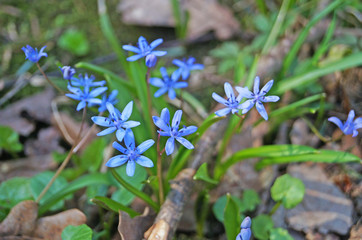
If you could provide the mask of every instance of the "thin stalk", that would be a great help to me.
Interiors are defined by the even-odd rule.
[[[303,117],[302,118],[306,123],[308,126],[317,137],[322,141],[326,143],[331,142],[332,140],[331,138],[327,138],[322,135],[319,131],[307,118]]]
[[[38,62],[36,64],[39,70],[48,82],[48,83],[54,87],[59,93],[64,94],[64,91],[62,90],[51,81],[44,72]]]
[[[280,201],[278,201],[273,207],[269,213],[268,215],[271,216],[277,211],[280,206],[282,202]]]
[[[164,150],[162,151],[160,151],[160,134],[158,134],[157,145],[157,174],[159,189],[159,197],[160,205],[162,205],[164,201],[164,191],[163,187],[162,170],[162,155]]]
[[[49,182],[42,191],[36,200],[36,203],[39,203],[42,198],[53,184],[55,180],[60,174],[66,166],[70,160],[72,156],[76,151],[73,150],[78,147],[78,144],[82,131],[85,120],[86,112],[86,106],[85,108],[84,106],[83,111],[81,126],[76,139],[72,147],[64,161],[63,161],[61,165],[57,170],[55,174]]]

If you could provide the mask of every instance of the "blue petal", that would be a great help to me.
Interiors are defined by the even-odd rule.
[[[117,155],[119,156],[115,156],[109,159],[109,160],[105,165],[108,167],[116,167],[120,166],[124,164],[128,161],[128,157],[125,155]]]
[[[200,70],[204,69],[204,65],[202,64],[195,64],[191,66],[190,69],[191,70]]]
[[[240,228],[250,228],[251,226],[251,218],[247,216],[248,217],[245,217],[241,224]]]
[[[165,85],[164,81],[162,79],[158,78],[150,78],[149,81],[150,84],[156,87],[164,87]]]
[[[172,120],[172,127],[178,127],[180,123],[182,115],[182,110],[177,110],[174,115],[174,116]]]
[[[106,103],[106,107],[110,115],[111,116],[115,118],[117,117],[117,112],[116,112],[114,107],[113,104],[112,104],[108,102]]]
[[[89,96],[93,98],[99,95],[107,90],[107,87],[100,87],[93,89],[89,94]]]
[[[83,98],[78,95],[72,94],[67,94],[69,93],[65,94],[67,97],[80,101],[83,100],[81,99]]]
[[[274,80],[269,80],[271,81],[268,81],[262,89],[261,88],[260,95],[265,95],[271,88],[273,84]]]
[[[133,105],[133,101],[130,101],[126,106],[122,112],[121,116],[121,120],[125,121],[128,120],[132,113]]]
[[[354,128],[352,137],[356,137],[358,135],[358,131],[355,129]]]
[[[228,101],[217,94],[215,93],[213,93],[212,96],[214,99],[215,100],[220,103],[226,105],[228,104]]]
[[[182,137],[178,137],[175,139],[188,149],[194,149],[194,147],[189,141]]]
[[[147,40],[142,36],[140,36],[138,40],[138,45],[142,53],[143,53],[148,50],[149,46]]]
[[[148,158],[144,156],[141,156],[137,157],[135,161],[136,161],[136,163],[144,167],[148,167],[149,168],[154,166],[153,162]]]
[[[136,149],[138,154],[141,154],[151,147],[155,142],[154,140],[150,139],[148,140],[147,140],[140,144]]]
[[[108,128],[98,133],[97,136],[103,136],[114,132],[114,130],[115,132],[117,128],[115,127],[112,127]]]
[[[165,67],[161,67],[160,70],[161,74],[163,78],[168,78],[168,75]]]
[[[183,61],[176,59],[175,58],[172,62],[173,64],[181,68],[181,67],[185,66],[185,63]]]
[[[111,127],[113,125],[112,121],[111,123],[107,117],[96,116],[92,116],[94,117],[91,117],[91,120],[96,124],[100,126],[107,127]]]
[[[189,78],[190,74],[190,70],[187,68],[185,68],[182,72],[182,79],[185,80]]]
[[[76,110],[79,111],[85,107],[86,107],[86,102],[82,100],[82,102],[81,100],[77,106]]]
[[[95,105],[100,105],[102,102],[102,100],[97,98],[89,98],[91,99],[87,99],[87,101],[90,105],[94,106]]]
[[[183,128],[179,130],[179,136],[185,136],[193,133],[197,131],[198,128],[195,126],[188,126],[190,127]]]
[[[126,59],[128,61],[132,61],[130,62],[135,61],[145,56],[141,54],[138,54],[136,55],[131,56]]]
[[[169,155],[173,153],[174,149],[174,139],[175,138],[171,137],[167,140],[165,148],[166,154],[167,155]]]
[[[135,142],[134,135],[131,129],[127,129],[126,132],[124,139],[125,144],[128,149],[133,150],[135,149]]]
[[[133,120],[125,122],[122,124],[122,127],[127,128],[132,128],[140,125],[140,122],[136,121],[131,121]]]
[[[133,52],[138,54],[142,52],[139,51],[141,50],[136,47],[129,45],[124,45],[121,47],[125,50]]]
[[[118,143],[119,142],[113,142],[112,147],[113,145],[113,148],[117,149],[119,151],[124,154],[128,154],[129,151]]]
[[[173,88],[169,88],[168,91],[168,95],[170,99],[175,99],[176,97],[176,93],[174,89]]]
[[[352,123],[355,116],[355,114],[354,110],[350,110],[350,111],[347,118],[345,125],[348,125]]]
[[[170,120],[170,114],[168,109],[166,108],[164,108],[161,112],[160,118],[167,124],[169,124]]]
[[[177,82],[175,83],[174,83],[173,87],[177,89],[178,88],[184,88],[188,87],[188,83],[186,82]]]
[[[235,87],[236,90],[239,94],[239,96],[247,98],[252,98],[254,97],[252,92],[248,90],[248,87],[240,87],[239,86]]]
[[[231,109],[229,108],[224,108],[222,109],[221,109],[215,112],[216,115],[220,117],[222,117],[230,113]]]
[[[265,98],[261,100],[264,102],[277,102],[280,98],[277,96],[268,96],[264,97]]]
[[[239,234],[240,235],[238,235],[241,240],[249,240],[251,236],[251,229],[249,228],[245,229],[241,229],[241,230]]]
[[[231,85],[230,84],[226,82],[224,85],[224,89],[228,100],[230,99],[231,100],[235,100],[235,96]]]
[[[341,120],[336,117],[332,117],[328,118],[328,120],[329,121],[335,124],[342,130],[343,130],[343,124]]]
[[[174,71],[171,76],[171,80],[175,82],[180,78],[181,72],[180,73],[179,69],[178,69]]]
[[[154,97],[157,97],[155,98],[159,97],[167,92],[168,88],[167,87],[163,87],[161,88],[155,92]]]
[[[150,45],[151,49],[153,49],[157,47],[159,45],[163,43],[163,39],[161,38],[154,40]]]
[[[158,57],[163,56],[167,54],[167,51],[152,51],[151,53],[156,56]]]
[[[170,129],[166,123],[165,124],[164,120],[157,116],[153,116],[152,118],[155,125],[159,128],[167,132],[171,131],[170,130]]]
[[[357,129],[362,128],[362,117],[359,117],[355,119],[353,123],[354,123],[354,128]]]
[[[134,175],[135,169],[135,163],[132,159],[132,161],[128,161],[127,165],[126,170],[127,175],[131,177]]]
[[[250,110],[254,105],[254,100],[248,100],[246,101],[238,106],[240,107],[238,108],[243,109],[242,114],[244,114]]]
[[[121,128],[117,130],[116,133],[117,140],[120,142],[122,142],[122,140],[123,140],[126,133],[127,132],[123,129]]]
[[[254,80],[254,90],[253,88],[254,92],[255,95],[259,93],[259,91],[260,79],[257,75]]]
[[[258,101],[256,103],[256,108],[257,110],[260,114],[265,120],[268,120],[268,116],[266,111],[262,103]]]

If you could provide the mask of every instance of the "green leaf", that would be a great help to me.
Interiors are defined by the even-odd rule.
[[[34,176],[30,179],[30,185],[32,193],[34,197],[34,199],[38,199],[37,198],[45,187],[50,181],[54,175],[54,173],[52,172],[47,171],[38,174]],[[61,176],[58,176],[55,180],[52,185],[41,200],[40,200],[39,204],[41,205],[43,204],[53,195],[60,189],[65,188],[68,184],[65,178]],[[64,200],[63,200],[54,204],[50,209],[50,210],[55,211],[61,209],[64,205]]]
[[[18,133],[11,128],[7,126],[1,126],[0,124],[0,133],[1,131],[0,138],[0,153],[2,149],[6,150],[8,152],[12,153],[21,151],[23,148],[22,144],[19,141],[19,137]]]
[[[215,202],[212,208],[212,210],[216,219],[223,223],[224,221],[224,212],[227,202],[227,196],[225,195],[223,195]],[[242,204],[242,202],[240,199],[233,195],[230,195],[234,202],[237,203],[238,207],[240,208]]]
[[[81,157],[80,160],[80,167],[85,170],[87,170],[92,173],[98,171],[101,164],[103,160],[103,153],[106,146],[106,142],[104,138],[97,138],[91,142],[83,152]]]
[[[241,202],[241,203],[239,206],[241,212],[252,211],[256,208],[256,207],[261,201],[259,197],[257,192],[251,189],[248,189],[243,192],[243,196]]]
[[[278,177],[271,188],[271,196],[273,200],[277,202],[281,201],[284,207],[288,209],[293,208],[299,204],[303,199],[305,191],[305,188],[303,182],[299,179],[292,177],[288,174],[285,174],[285,175]]]
[[[199,168],[193,178],[195,180],[202,180],[209,183],[214,184],[218,184],[218,181],[215,180],[209,177],[208,171],[207,168],[207,163],[203,163]]]
[[[83,224],[82,225],[76,226],[69,225],[63,230],[61,235],[62,239],[63,240],[91,240],[92,238],[92,229],[87,226],[88,225]]]
[[[90,48],[89,43],[85,34],[81,31],[80,31],[73,29],[69,29],[61,35],[58,41],[58,44],[60,48],[67,50],[74,54],[78,56],[82,56],[87,54],[88,53]]]
[[[287,230],[286,230],[282,228],[275,228],[270,230],[270,240],[293,240],[293,237],[290,236]]]
[[[274,164],[282,164],[294,162],[305,162],[309,161],[313,162],[336,163],[359,162],[362,160],[353,154],[341,151],[327,150],[319,150],[312,153],[304,154],[300,155],[280,156],[278,157],[266,158],[258,162],[255,166],[256,169],[259,170],[266,166]]]
[[[313,153],[317,153],[317,150],[308,146],[298,145],[291,145],[288,144],[284,145],[268,145],[254,148],[250,148],[244,149],[235,153],[231,156],[223,163],[215,168],[215,179],[220,179],[230,166],[242,160],[250,158],[260,157],[265,158],[272,157],[276,159],[286,156],[291,158],[297,155],[300,156]]]
[[[91,201],[99,206],[111,211],[113,211],[118,214],[120,210],[121,211],[128,213],[130,216],[132,218],[141,214],[137,212],[132,209],[125,206],[121,204],[120,203],[106,197],[98,196],[94,197],[96,198],[91,199]]]
[[[273,222],[270,216],[263,214],[261,215],[256,216],[258,217],[253,218],[253,222],[251,226],[252,232],[255,238],[262,240],[268,240],[269,238],[269,233],[273,227]]]
[[[239,231],[240,221],[239,209],[237,204],[233,199],[229,193],[226,195],[227,199],[226,205],[224,213],[224,225],[227,237],[228,240],[234,239],[238,234]]]
[[[51,207],[66,196],[84,187],[90,186],[96,184],[105,184],[110,185],[111,183],[107,175],[105,174],[98,173],[94,173],[92,174],[86,175],[79,178],[73,181],[66,186],[60,189],[55,194],[45,201],[43,205],[39,206],[39,215],[42,215],[44,213]]]
[[[9,209],[11,208],[20,202],[25,200],[29,200],[33,199],[33,196],[31,192],[30,185],[30,180],[27,178],[20,177],[16,177],[1,183],[0,188],[0,206],[3,208]]]

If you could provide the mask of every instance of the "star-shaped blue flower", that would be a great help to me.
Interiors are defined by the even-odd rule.
[[[358,131],[356,131],[360,128],[362,128],[362,117],[359,117],[354,120],[355,114],[354,110],[351,110],[348,115],[347,119],[345,123],[342,123],[342,121],[336,117],[332,117],[328,118],[328,121],[332,122],[338,126],[342,131],[343,133],[347,135],[351,135],[352,133],[352,137],[356,137],[358,135]]]
[[[96,97],[101,94],[107,90],[107,87],[101,87],[90,90],[89,86],[85,86],[83,89],[71,86],[68,83],[68,90],[73,93],[69,93],[65,94],[65,95],[73,99],[80,101],[76,109],[78,111],[82,109],[88,105],[89,106],[97,105],[101,104],[102,101]]]
[[[66,80],[71,80],[74,75],[76,72],[77,71],[73,68],[69,66],[62,66],[64,67],[59,67],[63,75],[63,78]]]
[[[212,97],[218,102],[225,105],[226,107],[215,112],[216,115],[220,117],[224,116],[230,113],[231,111],[233,115],[234,114],[237,113],[240,109],[240,105],[239,105],[242,98],[242,94],[241,96],[240,93],[238,97],[235,96],[232,86],[228,83],[227,82],[224,84],[224,88],[227,99],[222,98],[222,97],[215,93],[212,94]]]
[[[105,80],[94,82],[95,78],[95,76],[91,75],[90,78],[86,72],[83,77],[83,75],[81,74],[78,75],[78,78],[74,77],[71,78],[71,82],[72,86],[79,86],[86,87],[84,86],[93,87],[98,87],[103,86],[107,83],[106,82]]]
[[[251,228],[250,230],[251,224],[251,219],[250,217],[246,217],[242,222],[240,227],[241,229],[239,234],[237,235],[236,240],[249,240],[251,236]]]
[[[175,139],[184,146],[189,149],[193,149],[194,147],[190,142],[182,137],[191,134],[197,131],[197,127],[195,126],[184,127],[179,130],[179,127],[182,115],[182,110],[178,110],[176,111],[172,120],[172,124],[170,127],[170,114],[168,109],[164,108],[161,113],[161,117],[156,116],[152,116],[154,124],[161,130],[158,130],[160,136],[165,136],[169,137],[166,143],[165,150],[167,155],[173,154]]]
[[[158,46],[163,42],[163,39],[161,38],[155,40],[150,44],[148,44],[147,40],[142,36],[140,36],[138,40],[138,48],[130,45],[123,45],[123,49],[129,51],[136,53],[136,54],[127,58],[127,61],[135,61],[141,58],[146,57],[146,66],[150,68],[151,67],[152,67],[156,64],[157,58],[155,57],[163,56],[167,54],[167,52],[165,51],[155,51],[154,49]]]
[[[254,92],[249,91],[247,87],[241,88],[243,87],[236,87],[236,89],[242,97],[248,98],[250,99],[246,101],[240,105],[240,108],[244,110],[242,110],[242,114],[244,114],[250,110],[254,105],[256,105],[256,109],[265,120],[268,120],[268,115],[262,103],[265,102],[275,102],[281,99],[277,96],[265,96],[271,88],[273,84],[273,79],[266,83],[264,87],[259,91],[260,80],[261,79],[257,76],[254,81]]]
[[[44,50],[46,47],[47,46],[43,46],[40,50],[39,53],[37,48],[33,49],[30,45],[25,46],[27,47],[22,47],[23,52],[24,51],[26,58],[24,59],[28,59],[33,62],[36,63],[40,60],[41,57],[46,57],[48,56],[47,53],[44,52]]]
[[[133,100],[126,105],[126,106],[121,114],[119,110],[115,108],[114,107],[111,103],[106,103],[106,107],[109,113],[109,117],[95,116],[91,118],[94,123],[100,126],[107,127],[109,127],[108,128],[98,133],[97,136],[101,136],[106,135],[112,133],[116,131],[117,140],[122,141],[126,133],[126,129],[129,129],[137,126],[141,124],[140,123],[136,121],[127,121],[131,115],[132,114],[133,104]]]
[[[117,96],[118,92],[117,90],[113,90],[109,95],[108,98],[106,93],[105,92],[102,96],[102,101],[99,108],[98,109],[99,112],[103,112],[107,110],[106,104],[108,103],[112,103],[110,104],[115,105],[118,101]]]
[[[161,88],[155,92],[154,97],[158,97],[168,92],[168,95],[170,99],[174,99],[176,97],[176,93],[174,89],[181,88],[185,88],[189,85],[188,84],[187,82],[177,82],[180,77],[180,72],[178,71],[174,71],[171,76],[170,78],[168,74],[167,73],[166,68],[162,67],[161,66],[160,71],[163,78],[164,79],[156,78],[150,78],[149,83],[154,86]]]
[[[153,161],[146,157],[141,155],[154,144],[154,140],[150,139],[143,142],[137,148],[135,145],[135,141],[134,137],[133,132],[129,129],[125,135],[124,140],[126,148],[125,148],[117,142],[113,142],[113,147],[124,154],[118,155],[111,158],[109,160],[106,164],[107,167],[117,167],[122,165],[127,162],[126,171],[127,175],[132,177],[135,172],[135,163],[136,163],[144,167],[150,168],[154,166]],[[118,141],[122,141],[123,140],[117,137]]]
[[[195,63],[195,58],[191,57],[188,59],[183,59],[183,61],[176,59],[173,60],[172,63],[180,68],[177,70],[181,72],[182,79],[184,80],[188,79],[192,70],[200,70],[204,69],[204,66],[201,64]]]

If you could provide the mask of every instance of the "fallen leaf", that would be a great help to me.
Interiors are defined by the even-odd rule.
[[[87,223],[86,222],[86,216],[80,210],[76,209],[70,209],[54,215],[40,218],[37,222],[37,224],[32,236],[45,239],[59,240],[63,239],[61,237],[62,230],[69,225],[73,225],[75,226]]]
[[[28,156],[33,156],[44,155],[49,154],[55,151],[60,153],[64,153],[64,149],[59,145],[61,135],[60,134],[54,127],[50,127],[45,129],[41,129],[38,134],[38,138],[36,140],[32,139],[29,139],[29,140],[25,142],[25,154]]]
[[[350,232],[350,236],[349,240],[360,240],[362,235],[362,225],[360,224],[358,224],[352,227]]]
[[[137,240],[142,239],[143,236],[146,231],[152,224],[155,217],[154,215],[149,214],[149,207],[145,208],[144,212],[141,216],[137,216],[132,219],[127,213],[120,211],[119,212],[119,220],[118,231],[120,235],[122,240]]]
[[[200,0],[196,1],[188,0],[180,1],[180,6],[184,11],[188,11],[190,16],[187,31],[187,38],[191,39],[195,39],[211,31],[214,31],[218,39],[223,40],[227,39],[231,37],[240,30],[239,22],[235,19],[231,11],[227,8],[221,5],[215,0]],[[145,26],[151,26],[174,27],[175,25],[171,3],[169,0],[155,0],[151,1],[145,0],[140,0],[136,1],[130,0],[122,0],[117,8],[122,14],[122,21],[128,24],[131,24]]]

